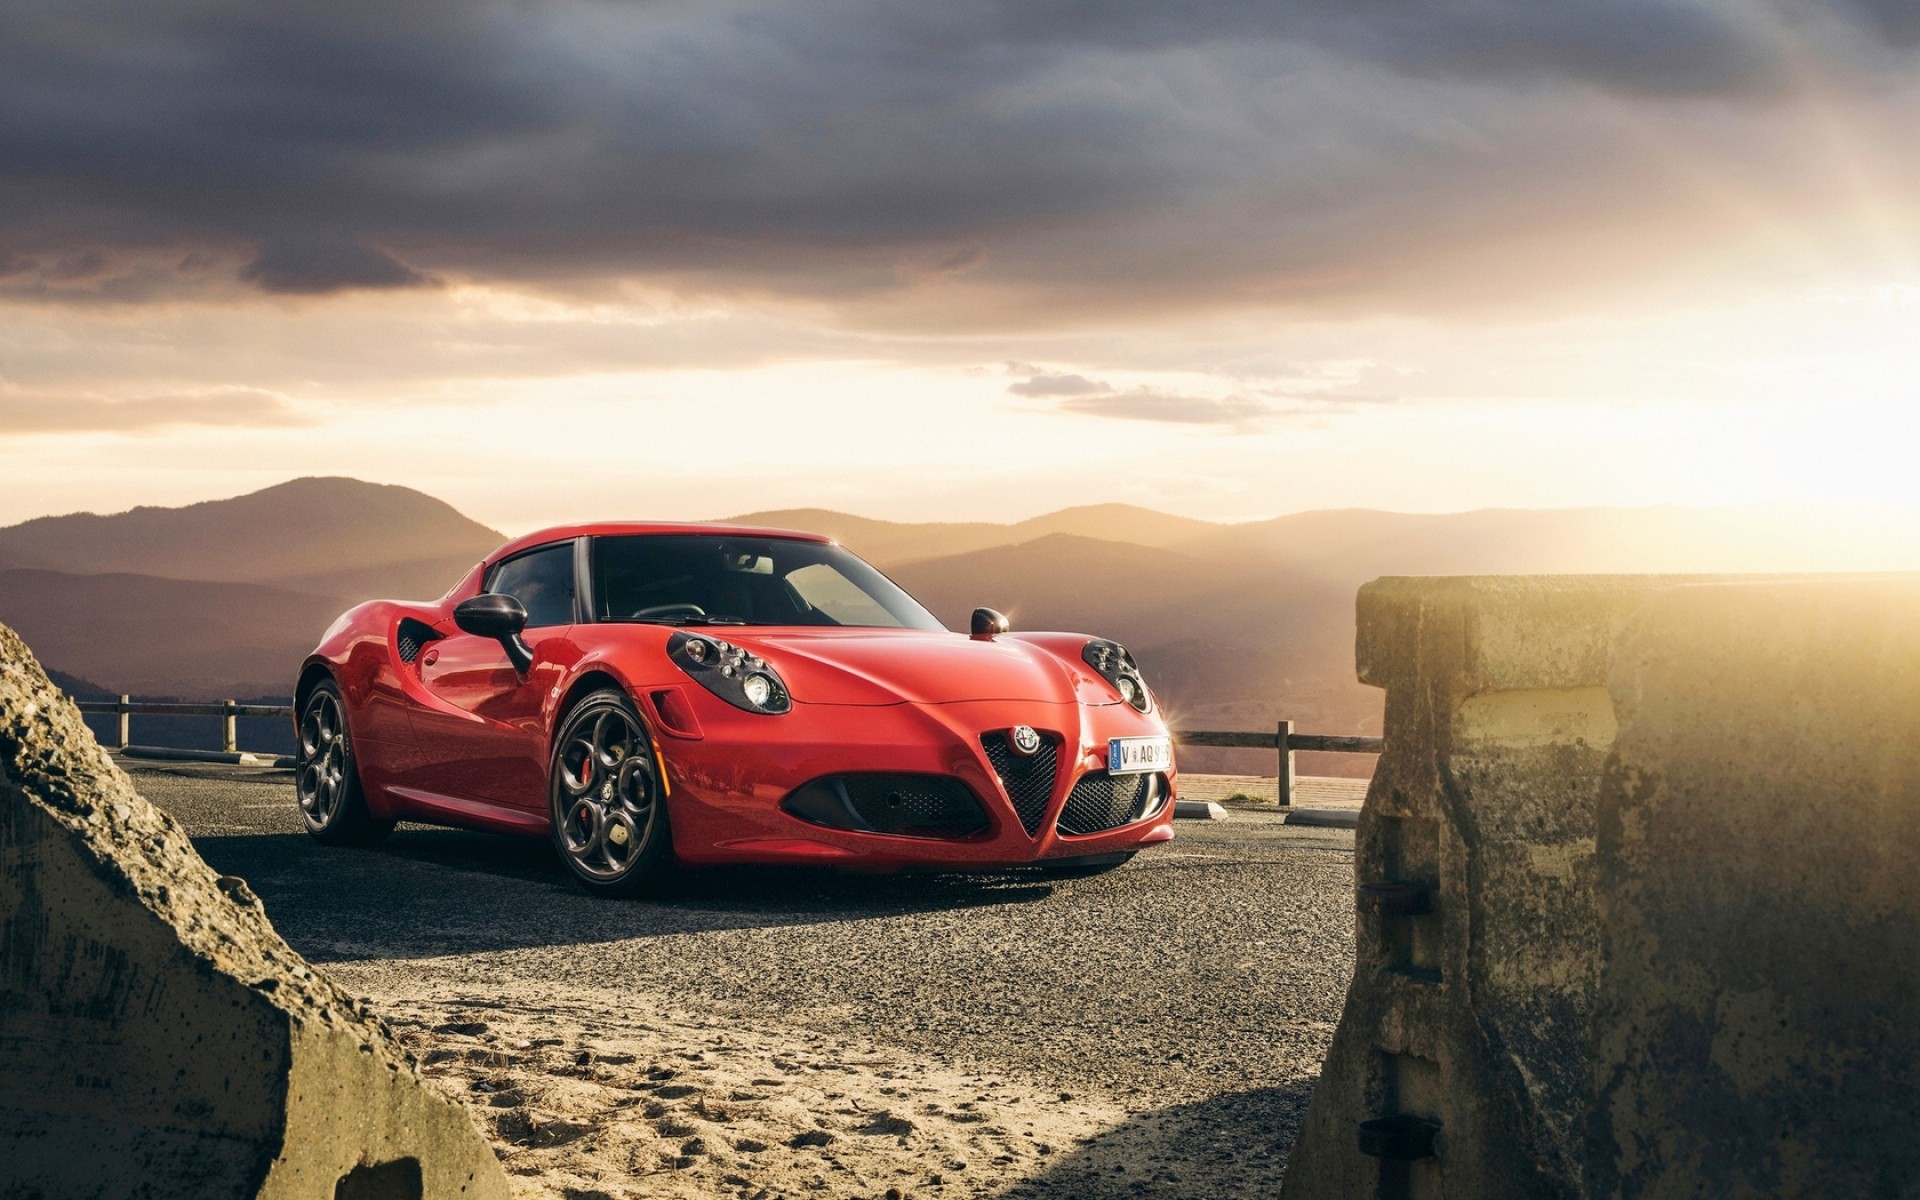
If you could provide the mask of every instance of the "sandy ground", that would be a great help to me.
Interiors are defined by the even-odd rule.
[[[513,1177],[516,1195],[532,1198],[727,1197],[951,1197],[1027,1194],[1021,1185],[1123,1121],[1124,1111],[1114,1104],[911,1058],[869,1042],[836,1043],[818,1032],[757,1028],[612,1002],[589,1004],[448,997],[381,1004],[402,1041],[420,1056],[429,1079],[472,1111]],[[1123,1176],[1174,1182],[1173,1171],[1143,1155]],[[1115,1181],[1099,1177],[1076,1189],[1055,1178],[1047,1195],[1106,1194]]]
[[[993,877],[872,877],[746,869],[695,874],[668,900],[609,903],[579,893],[545,845],[442,830],[402,828],[380,851],[326,850],[296,831],[286,782],[273,774],[169,769],[141,773],[141,790],[186,821],[207,861],[247,880],[289,942],[389,1020],[435,1084],[470,1108],[526,1197],[1067,1197],[1073,1200],[1193,1200],[1275,1194],[1352,968],[1352,832],[1292,828],[1272,811],[1235,811],[1228,821],[1183,823],[1177,840],[1104,877],[1051,881],[1015,872]]]

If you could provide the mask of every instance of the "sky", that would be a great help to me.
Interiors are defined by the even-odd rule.
[[[0,521],[231,496],[302,474],[338,474],[419,487],[508,532],[584,516],[708,517],[807,505],[910,520],[1012,520],[1077,503],[1121,501],[1222,521],[1341,506],[1399,510],[1832,501],[1920,507],[1920,10],[1907,0],[1221,0],[1175,4],[1116,0],[422,0],[296,0],[267,6],[166,0],[12,0],[0,10]]]

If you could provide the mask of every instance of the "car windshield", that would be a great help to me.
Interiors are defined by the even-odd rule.
[[[795,539],[693,534],[600,536],[592,541],[593,604],[597,620],[695,624],[782,625],[945,629],[937,619],[909,595],[856,556],[835,545]]]

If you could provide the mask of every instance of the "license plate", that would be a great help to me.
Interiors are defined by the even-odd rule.
[[[1115,738],[1109,739],[1108,768],[1109,774],[1126,774],[1169,770],[1172,763],[1171,739],[1165,736]]]

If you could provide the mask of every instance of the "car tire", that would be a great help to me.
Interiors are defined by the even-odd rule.
[[[1134,857],[1134,850],[1110,854],[1039,864],[1043,873],[1054,878],[1087,878],[1108,873],[1124,865]]]
[[[651,737],[638,711],[626,695],[615,688],[590,693],[568,712],[554,741],[549,773],[551,832],[556,851],[585,891],[602,896],[657,894],[670,884],[675,868],[666,795]]]
[[[298,725],[295,773],[296,798],[306,832],[320,843],[333,846],[368,846],[378,844],[394,829],[394,822],[376,818],[368,808],[348,730],[345,707],[338,685],[330,678],[316,685],[302,703]]]

